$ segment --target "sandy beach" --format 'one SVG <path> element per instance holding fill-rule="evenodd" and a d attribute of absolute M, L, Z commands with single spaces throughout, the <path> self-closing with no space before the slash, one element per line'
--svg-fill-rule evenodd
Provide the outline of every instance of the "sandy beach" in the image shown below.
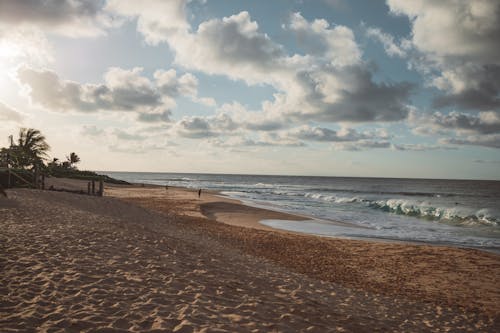
<path fill-rule="evenodd" d="M 213 193 L 203 192 L 200 199 L 194 190 L 145 186 L 107 186 L 103 198 L 63 192 L 17 189 L 8 191 L 9 199 L 0 198 L 0 281 L 0 332 L 26 331 L 151 332 L 293 332 L 297 331 L 318 332 L 498 332 L 500 327 L 500 255 L 471 249 L 324 238 L 278 231 L 257 223 L 263 219 L 305 220 L 301 217 L 248 206 Z M 55 188 L 77 189 L 87 185 L 79 181 L 51 179 Z"/>

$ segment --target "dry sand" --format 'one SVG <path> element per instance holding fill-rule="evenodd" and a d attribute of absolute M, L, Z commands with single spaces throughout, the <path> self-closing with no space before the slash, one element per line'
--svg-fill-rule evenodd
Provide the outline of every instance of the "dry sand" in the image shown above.
<path fill-rule="evenodd" d="M 261 218 L 293 218 L 288 215 L 240 206 L 238 202 L 203 193 L 200 201 L 194 191 L 168 188 L 107 186 L 104 198 L 58 192 L 30 190 L 8 190 L 9 199 L 0 198 L 0 331 L 90 331 L 113 332 L 127 331 L 188 332 L 234 331 L 389 332 L 453 331 L 500 332 L 500 255 L 465 249 L 329 239 L 256 229 L 264 227 L 254 222 Z M 213 218 L 229 223 L 247 225 L 243 227 L 216 222 Z"/>

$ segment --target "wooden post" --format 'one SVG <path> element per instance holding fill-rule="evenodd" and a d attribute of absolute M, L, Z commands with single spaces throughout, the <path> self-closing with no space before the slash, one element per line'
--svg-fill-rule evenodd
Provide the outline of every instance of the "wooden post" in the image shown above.
<path fill-rule="evenodd" d="M 92 195 L 95 195 L 95 180 L 92 180 Z"/>
<path fill-rule="evenodd" d="M 41 189 L 44 190 L 45 190 L 45 174 L 42 174 L 41 179 Z"/>
<path fill-rule="evenodd" d="M 89 181 L 87 185 L 87 192 L 89 196 L 91 193 L 91 182 Z"/>
<path fill-rule="evenodd" d="M 34 174 L 34 188 L 37 189 L 39 188 L 39 172 L 37 167 L 35 167 Z"/>
<path fill-rule="evenodd" d="M 104 186 L 102 176 L 101 179 L 99 181 L 99 190 L 98 195 L 102 197 L 103 196 Z"/>
<path fill-rule="evenodd" d="M 12 186 L 11 173 L 10 166 L 8 166 L 8 175 L 7 188 L 11 188 Z"/>

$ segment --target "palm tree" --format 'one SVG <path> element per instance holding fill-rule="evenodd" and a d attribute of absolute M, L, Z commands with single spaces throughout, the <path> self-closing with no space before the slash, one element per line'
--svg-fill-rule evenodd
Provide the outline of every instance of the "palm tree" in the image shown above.
<path fill-rule="evenodd" d="M 69 167 L 73 167 L 73 164 L 76 164 L 80 162 L 81 160 L 79 156 L 75 153 L 73 152 L 68 156 L 66 157 L 69 164 Z"/>
<path fill-rule="evenodd" d="M 48 157 L 47 153 L 51 147 L 47 144 L 45 136 L 38 130 L 30 128 L 21 128 L 19 132 L 18 144 L 13 146 L 10 148 L 17 161 L 18 166 L 23 167 L 27 167 L 31 166 L 34 167 L 43 165 L 43 161 Z"/>

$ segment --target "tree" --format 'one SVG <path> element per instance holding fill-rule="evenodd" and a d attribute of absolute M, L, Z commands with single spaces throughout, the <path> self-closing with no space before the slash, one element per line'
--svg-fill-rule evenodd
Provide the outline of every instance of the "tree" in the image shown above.
<path fill-rule="evenodd" d="M 39 167 L 43 166 L 44 160 L 48 157 L 47 153 L 51 147 L 47 144 L 45 136 L 38 130 L 29 128 L 20 128 L 17 145 L 12 142 L 8 151 L 11 165 L 14 167 L 24 168 L 35 167 Z"/>
<path fill-rule="evenodd" d="M 69 167 L 72 168 L 74 164 L 76 164 L 80 162 L 81 160 L 79 156 L 76 153 L 72 152 L 69 156 L 65 157 L 67 158 L 67 162 L 69 163 Z"/>

